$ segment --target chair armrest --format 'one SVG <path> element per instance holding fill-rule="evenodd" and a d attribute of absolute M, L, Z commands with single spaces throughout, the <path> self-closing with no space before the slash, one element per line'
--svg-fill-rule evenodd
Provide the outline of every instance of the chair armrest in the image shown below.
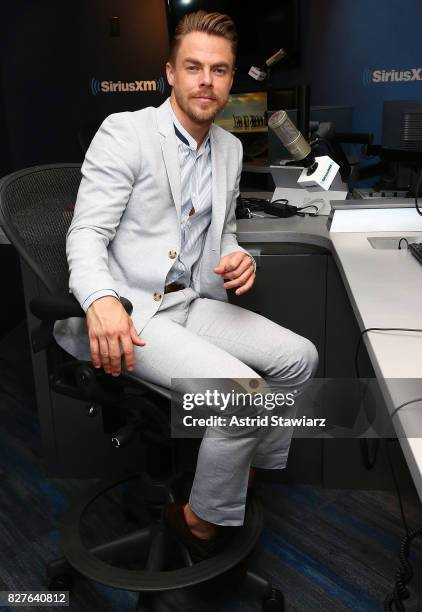
<path fill-rule="evenodd" d="M 31 312 L 39 319 L 45 323 L 50 323 L 72 317 L 76 317 L 85 318 L 86 314 L 73 294 L 48 294 L 32 299 L 29 304 Z M 131 315 L 133 308 L 132 303 L 127 299 L 121 296 L 120 300 L 127 313 Z"/>

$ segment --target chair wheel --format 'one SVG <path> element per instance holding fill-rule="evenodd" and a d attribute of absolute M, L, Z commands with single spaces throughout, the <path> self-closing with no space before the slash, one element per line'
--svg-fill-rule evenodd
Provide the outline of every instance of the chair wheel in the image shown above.
<path fill-rule="evenodd" d="M 284 596 L 282 592 L 276 589 L 273 589 L 271 597 L 267 598 L 268 599 L 263 600 L 262 612 L 284 612 L 285 608 Z"/>
<path fill-rule="evenodd" d="M 74 583 L 74 579 L 72 575 L 68 574 L 63 574 L 58 576 L 51 579 L 48 587 L 50 591 L 71 591 Z"/>

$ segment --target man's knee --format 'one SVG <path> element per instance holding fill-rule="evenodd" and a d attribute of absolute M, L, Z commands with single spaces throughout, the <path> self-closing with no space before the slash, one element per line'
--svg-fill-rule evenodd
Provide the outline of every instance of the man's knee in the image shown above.
<path fill-rule="evenodd" d="M 300 336 L 296 336 L 295 341 L 286 352 L 284 346 L 280 346 L 279 377 L 285 380 L 297 381 L 299 383 L 304 382 L 314 376 L 318 367 L 319 359 L 318 353 L 314 344 L 306 338 Z"/>
<path fill-rule="evenodd" d="M 319 362 L 319 355 L 317 350 L 314 344 L 308 339 L 304 339 L 303 362 L 303 366 L 304 370 L 307 375 L 307 378 L 310 378 L 315 375 Z"/>

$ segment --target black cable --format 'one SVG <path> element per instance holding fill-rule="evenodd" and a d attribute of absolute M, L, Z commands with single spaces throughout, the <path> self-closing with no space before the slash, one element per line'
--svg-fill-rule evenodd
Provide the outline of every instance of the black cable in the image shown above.
<path fill-rule="evenodd" d="M 408 590 L 407 585 L 413 577 L 413 569 L 409 560 L 410 548 L 411 543 L 415 537 L 422 534 L 422 526 L 411 531 L 409 529 L 405 514 L 399 485 L 397 477 L 395 473 L 388 444 L 395 440 L 386 440 L 386 451 L 390 469 L 398 497 L 401 516 L 405 530 L 405 534 L 401 542 L 399 553 L 399 566 L 396 573 L 395 584 L 393 592 L 384 599 L 384 610 L 389 612 L 395 610 L 402 612 L 406 610 L 402 600 L 408 599 L 410 595 Z M 401 406 L 411 403 L 417 400 L 412 400 L 412 402 L 407 402 Z"/>
<path fill-rule="evenodd" d="M 274 204 L 279 204 L 277 203 L 284 204 L 288 204 L 289 202 L 289 200 L 284 198 L 279 198 L 274 200 L 273 200 L 269 203 Z"/>
<path fill-rule="evenodd" d="M 376 438 L 374 442 L 372 454 L 370 453 L 369 438 L 364 438 L 360 440 L 361 458 L 364 466 L 368 471 L 373 469 L 376 464 L 380 443 L 379 438 Z"/>
<path fill-rule="evenodd" d="M 317 206 L 312 204 L 304 205 L 306 206 L 297 207 L 289 204 L 289 200 L 284 198 L 280 198 L 267 203 L 270 205 L 281 204 L 290 207 L 292 211 L 290 216 L 295 215 L 302 217 L 304 217 L 307 215 L 312 216 L 316 216 L 319 210 Z M 309 213 L 301 212 L 307 208 L 314 208 L 316 212 L 314 213 Z M 271 214 L 269 210 L 264 210 L 265 213 Z"/>
<path fill-rule="evenodd" d="M 281 218 L 288 218 L 294 216 L 299 216 L 304 217 L 306 213 L 301 213 L 297 207 L 293 205 L 288 204 L 288 200 L 284 198 L 279 198 L 267 203 L 264 207 L 264 211 L 266 214 Z"/>
<path fill-rule="evenodd" d="M 302 211 L 307 208 L 314 208 L 316 212 L 316 213 L 306 213 L 309 214 L 311 216 L 316 216 L 316 214 L 317 214 L 319 209 L 318 208 L 316 205 L 310 204 L 311 205 L 306 205 L 299 208 L 300 211 Z"/>
<path fill-rule="evenodd" d="M 244 196 L 238 198 L 237 202 L 238 202 L 237 206 L 243 206 L 247 207 L 252 211 L 263 211 L 264 206 L 270 202 L 264 198 L 250 197 L 242 197 Z"/>
<path fill-rule="evenodd" d="M 359 441 L 362 462 L 366 470 L 370 470 L 375 467 L 377 458 L 380 444 L 378 439 L 376 439 L 372 453 L 371 457 L 368 439 L 364 438 Z M 360 348 L 361 338 L 362 340 L 363 333 L 361 333 L 356 350 L 354 363 L 355 367 L 355 374 L 358 381 L 360 377 L 359 373 L 358 360 L 358 356 Z M 367 392 L 368 386 L 368 381 L 362 394 L 361 405 L 364 400 Z"/>
<path fill-rule="evenodd" d="M 249 219 L 252 218 L 254 212 L 259 211 L 263 211 L 265 206 L 268 204 L 268 200 L 262 198 L 252 197 L 245 197 L 241 196 L 237 198 L 236 211 L 236 218 L 240 219 L 245 218 Z"/>
<path fill-rule="evenodd" d="M 398 249 L 401 250 L 401 245 L 402 241 L 405 241 L 408 248 L 409 244 L 408 240 L 404 237 L 403 237 L 399 239 Z"/>
<path fill-rule="evenodd" d="M 354 362 L 356 374 L 358 379 L 359 377 L 358 356 L 360 348 L 364 334 L 373 331 L 405 331 L 417 333 L 422 333 L 422 329 L 416 328 L 384 328 L 374 327 L 368 328 L 363 330 L 360 334 L 356 349 Z"/>
<path fill-rule="evenodd" d="M 384 599 L 384 610 L 389 611 L 395 610 L 392 606 L 394 604 L 396 610 L 403 612 L 407 611 L 402 601 L 410 596 L 407 586 L 413 576 L 413 570 L 409 561 L 410 547 L 411 543 L 415 537 L 422 535 L 422 527 L 415 529 L 404 536 L 400 545 L 399 558 L 399 566 L 397 570 L 394 591 Z"/>
<path fill-rule="evenodd" d="M 418 213 L 418 214 L 422 216 L 422 212 L 419 206 L 418 202 L 418 198 L 419 190 L 422 179 L 422 169 L 421 169 L 418 180 L 417 181 L 415 191 L 415 206 Z"/>
<path fill-rule="evenodd" d="M 398 495 L 400 512 L 403 524 L 405 528 L 406 534 L 410 533 L 407 521 L 405 516 L 404 509 L 397 477 L 395 473 L 391 456 L 388 445 L 387 443 L 386 450 L 387 458 L 389 463 L 390 469 L 392 476 Z M 393 442 L 395 439 L 390 439 L 385 442 Z"/>
<path fill-rule="evenodd" d="M 405 402 L 394 409 L 390 416 L 391 420 L 393 419 L 393 418 L 400 409 L 408 405 L 415 403 L 422 402 L 422 398 L 415 398 L 417 399 L 410 400 L 406 402 Z"/>
<path fill-rule="evenodd" d="M 379 439 L 376 439 L 372 453 L 372 457 L 370 452 L 368 440 L 365 438 L 360 441 L 360 446 L 362 462 L 367 471 L 373 469 L 376 463 L 378 453 L 380 445 Z M 354 362 L 356 377 L 360 378 L 359 372 L 358 357 L 362 341 L 364 334 L 370 331 L 399 331 L 422 332 L 422 329 L 402 328 L 377 328 L 367 328 L 361 332 L 357 345 Z M 394 410 L 393 415 L 396 414 Z"/>
<path fill-rule="evenodd" d="M 387 457 L 398 498 L 401 516 L 405 531 L 405 535 L 401 542 L 399 554 L 399 566 L 396 573 L 395 584 L 393 592 L 384 599 L 384 610 L 388 612 L 392 612 L 394 609 L 399 612 L 407 612 L 402 600 L 409 598 L 409 592 L 407 586 L 413 576 L 413 569 L 409 561 L 410 547 L 411 543 L 415 537 L 422 535 L 422 526 L 411 531 L 409 529 L 404 510 L 402 499 L 398 482 L 389 450 L 388 443 L 394 440 L 387 440 L 386 450 Z M 358 362 L 358 355 L 364 334 L 370 331 L 405 331 L 417 333 L 421 333 L 422 329 L 408 328 L 374 328 L 376 327 L 363 330 L 360 335 L 355 355 L 355 368 L 357 375 L 359 375 Z M 392 419 L 398 411 L 405 406 L 422 400 L 422 398 L 412 400 L 408 401 L 395 408 L 391 415 Z"/>
<path fill-rule="evenodd" d="M 237 218 L 243 218 L 242 212 L 246 210 L 249 214 L 244 216 L 249 219 L 252 213 L 261 211 L 267 214 L 272 214 L 267 210 L 265 210 L 268 205 L 279 204 L 289 206 L 289 200 L 284 198 L 279 198 L 270 202 L 269 200 L 256 197 L 246 197 L 240 196 L 237 201 L 237 209 L 236 207 Z M 306 215 L 313 216 L 317 216 L 318 208 L 317 206 L 310 204 L 303 207 L 291 207 L 296 210 L 290 214 L 303 217 Z M 316 212 L 314 213 L 310 213 L 300 212 L 305 208 L 310 208 L 308 207 L 314 208 Z M 276 217 L 279 215 L 272 215 Z"/>

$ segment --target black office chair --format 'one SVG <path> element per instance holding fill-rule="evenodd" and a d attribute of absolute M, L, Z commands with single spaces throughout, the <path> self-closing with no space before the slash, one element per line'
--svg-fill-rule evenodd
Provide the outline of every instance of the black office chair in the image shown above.
<path fill-rule="evenodd" d="M 175 438 L 170 438 L 169 421 L 170 390 L 126 375 L 114 378 L 92 367 L 92 363 L 79 361 L 61 349 L 54 340 L 52 333 L 55 320 L 71 317 L 85 317 L 84 312 L 68 289 L 68 269 L 65 252 L 65 236 L 71 220 L 81 176 L 79 164 L 59 164 L 34 167 L 11 174 L 0 181 L 0 221 L 7 236 L 19 253 L 23 267 L 37 281 L 33 285 L 24 279 L 29 324 L 39 321 L 30 329 L 33 355 L 43 360 L 44 367 L 35 372 L 37 387 L 47 386 L 50 394 L 58 394 L 63 401 L 85 401 L 89 407 L 86 418 L 101 409 L 103 431 L 108 435 L 117 456 L 126 444 L 134 445 L 136 436 L 141 439 L 144 462 L 141 472 L 142 491 L 149 519 L 134 532 L 90 548 L 81 539 L 82 514 L 99 496 L 140 475 L 126 469 L 123 475 L 102 481 L 73 502 L 63 518 L 61 526 L 61 546 L 64 557 L 49 563 L 47 567 L 51 590 L 69 590 L 79 574 L 108 586 L 140 593 L 137 611 L 149 610 L 154 593 L 196 585 L 230 572 L 247 587 L 251 587 L 262 599 L 264 612 L 279 612 L 284 610 L 283 595 L 270 582 L 247 569 L 245 560 L 257 542 L 262 526 L 262 508 L 252 493 L 247 496 L 245 525 L 234 529 L 235 533 L 224 551 L 206 561 L 194 564 L 188 551 L 174 540 L 162 520 L 162 509 L 167 502 L 181 497 L 185 485 Z M 49 394 L 37 396 L 37 403 L 49 401 Z M 136 520 L 136 512 L 127 507 L 126 515 Z M 126 310 L 130 315 L 132 305 L 122 298 Z"/>

